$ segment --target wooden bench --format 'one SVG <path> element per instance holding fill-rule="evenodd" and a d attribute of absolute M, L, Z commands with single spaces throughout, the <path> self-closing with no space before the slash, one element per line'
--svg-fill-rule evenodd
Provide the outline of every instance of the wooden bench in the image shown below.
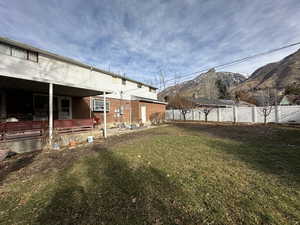
<path fill-rule="evenodd" d="M 91 119 L 74 119 L 72 120 L 55 120 L 54 123 L 54 129 L 59 133 L 78 132 L 83 131 L 87 131 L 93 129 L 93 120 Z"/>
<path fill-rule="evenodd" d="M 9 122 L 1 123 L 0 126 L 0 132 L 1 136 L 0 140 L 11 140 L 20 138 L 37 137 L 42 136 L 46 127 L 46 125 L 44 121 L 23 121 L 19 122 Z"/>
<path fill-rule="evenodd" d="M 44 135 L 46 130 L 48 129 L 48 121 L 21 121 L 19 122 L 4 122 L 0 123 L 0 141 L 19 139 L 26 138 L 40 137 Z M 54 129 L 59 133 L 69 133 L 85 131 L 92 130 L 94 126 L 93 119 L 75 119 L 73 120 L 54 120 Z"/>

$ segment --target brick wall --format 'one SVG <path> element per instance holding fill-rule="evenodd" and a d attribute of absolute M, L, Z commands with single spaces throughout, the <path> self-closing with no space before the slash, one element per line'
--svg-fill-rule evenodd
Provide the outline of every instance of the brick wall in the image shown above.
<path fill-rule="evenodd" d="M 138 101 L 134 100 L 134 101 L 115 99 L 111 98 L 107 98 L 107 102 L 109 102 L 110 106 L 110 110 L 107 114 L 107 123 L 130 123 L 130 115 L 131 117 L 131 122 L 135 123 L 141 121 L 141 106 L 146 105 L 147 119 L 149 122 L 153 117 L 153 116 L 157 114 L 164 115 L 166 108 L 166 106 L 162 104 L 151 103 Z M 73 98 L 73 118 L 76 119 L 85 118 L 89 118 L 91 114 L 92 118 L 99 118 L 102 123 L 103 121 L 103 112 L 90 112 L 90 98 L 89 97 L 85 98 Z M 118 115 L 117 110 L 123 106 L 124 110 L 124 115 Z"/>
<path fill-rule="evenodd" d="M 140 107 L 142 106 L 146 106 L 146 113 L 147 121 L 151 121 L 152 120 L 156 117 L 163 118 L 166 110 L 166 105 L 162 104 L 151 103 L 145 102 L 139 102 Z"/>

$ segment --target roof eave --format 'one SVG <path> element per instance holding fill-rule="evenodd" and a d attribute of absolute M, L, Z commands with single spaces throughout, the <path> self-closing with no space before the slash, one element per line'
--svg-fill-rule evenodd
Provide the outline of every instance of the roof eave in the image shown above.
<path fill-rule="evenodd" d="M 148 84 L 129 78 L 123 76 L 112 72 L 101 69 L 78 61 L 68 57 L 62 56 L 42 49 L 34 47 L 30 45 L 22 43 L 3 37 L 0 36 L 0 42 L 19 47 L 28 50 L 32 51 L 37 52 L 46 56 L 52 57 L 52 58 L 79 66 L 85 68 L 102 73 L 115 77 L 128 80 L 129 81 L 149 87 L 153 89 L 157 90 L 158 88 Z"/>

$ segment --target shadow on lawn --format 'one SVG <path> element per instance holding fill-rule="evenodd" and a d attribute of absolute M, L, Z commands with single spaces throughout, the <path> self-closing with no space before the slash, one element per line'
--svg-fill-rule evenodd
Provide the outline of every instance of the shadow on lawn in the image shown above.
<path fill-rule="evenodd" d="M 235 126 L 197 125 L 199 126 L 183 124 L 185 125 L 179 124 L 176 126 L 188 133 L 189 132 L 198 135 L 204 134 L 215 138 L 210 139 L 206 144 L 211 147 L 233 155 L 240 160 L 245 162 L 255 169 L 268 173 L 278 175 L 283 182 L 284 183 L 296 182 L 299 186 L 300 182 L 300 129 L 290 129 L 268 126 L 248 126 L 244 125 L 240 126 Z M 234 140 L 236 142 L 226 142 L 224 139 Z"/>
<path fill-rule="evenodd" d="M 185 207 L 189 198 L 177 183 L 168 177 L 165 173 L 150 166 L 130 168 L 127 162 L 116 156 L 110 150 L 102 149 L 96 157 L 90 157 L 84 161 L 85 173 L 82 177 L 72 174 L 70 170 L 63 173 L 57 182 L 58 187 L 50 202 L 42 211 L 36 222 L 38 224 L 108 224 L 182 224 L 197 224 L 201 219 L 198 214 L 192 215 L 188 214 Z"/>
<path fill-rule="evenodd" d="M 23 154 L 15 157 L 15 158 L 1 162 L 0 163 L 0 185 L 3 183 L 9 174 L 27 167 L 29 165 L 34 162 L 34 160 L 40 152 L 41 151 L 35 151 L 37 152 L 25 153 Z"/>

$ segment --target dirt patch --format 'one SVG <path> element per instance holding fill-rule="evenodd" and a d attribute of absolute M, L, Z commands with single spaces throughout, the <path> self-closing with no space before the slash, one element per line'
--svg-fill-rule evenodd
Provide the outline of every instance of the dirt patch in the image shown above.
<path fill-rule="evenodd" d="M 78 159 L 94 154 L 104 149 L 110 148 L 121 143 L 126 144 L 130 140 L 145 137 L 143 136 L 159 135 L 159 131 L 157 134 L 157 129 L 150 129 L 143 131 L 123 134 L 118 136 L 110 136 L 107 140 L 103 141 L 103 139 L 99 140 L 95 140 L 94 144 L 84 146 L 71 149 L 58 150 L 44 151 L 39 151 L 17 155 L 10 158 L 4 161 L 0 162 L 0 186 L 7 184 L 12 183 L 17 180 L 21 181 L 29 179 L 36 174 L 49 174 L 49 173 L 61 170 L 70 166 Z"/>

